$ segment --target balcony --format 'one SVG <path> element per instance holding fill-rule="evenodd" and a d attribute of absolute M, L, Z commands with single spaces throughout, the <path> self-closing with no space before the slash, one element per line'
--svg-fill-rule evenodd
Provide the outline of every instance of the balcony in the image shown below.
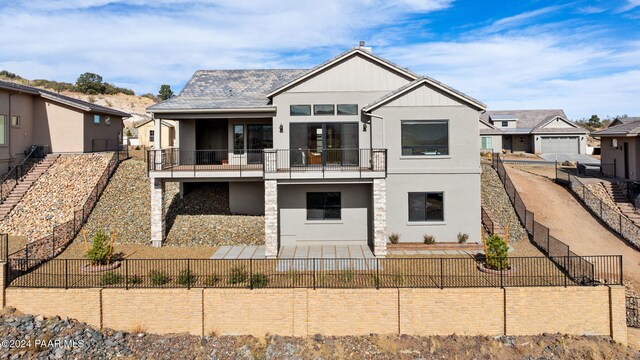
<path fill-rule="evenodd" d="M 273 149 L 240 151 L 226 150 L 182 150 L 175 148 L 158 150 L 149 150 L 147 156 L 147 167 L 149 176 L 163 178 L 253 178 L 276 179 L 323 179 L 327 178 L 336 179 L 359 178 L 368 179 L 386 177 L 386 149 Z"/>

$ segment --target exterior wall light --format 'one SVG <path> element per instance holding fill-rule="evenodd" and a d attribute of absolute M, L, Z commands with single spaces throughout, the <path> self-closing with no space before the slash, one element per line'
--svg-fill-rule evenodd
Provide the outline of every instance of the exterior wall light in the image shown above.
<path fill-rule="evenodd" d="M 282 133 L 283 133 L 283 126 L 281 123 L 279 126 L 279 132 Z"/>
<path fill-rule="evenodd" d="M 366 132 L 367 130 L 367 125 L 365 122 L 363 125 L 363 132 Z"/>

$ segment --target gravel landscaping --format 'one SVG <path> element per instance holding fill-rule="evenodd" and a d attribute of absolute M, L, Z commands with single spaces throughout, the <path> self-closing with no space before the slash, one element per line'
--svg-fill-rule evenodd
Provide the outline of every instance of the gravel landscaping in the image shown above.
<path fill-rule="evenodd" d="M 183 246 L 203 245 L 209 246 L 245 244 L 264 245 L 264 218 L 260 216 L 246 216 L 230 214 L 228 203 L 228 187 L 224 184 L 203 184 L 187 192 L 184 199 L 180 199 L 178 182 L 167 182 L 164 202 L 165 201 L 167 229 L 166 245 Z M 117 233 L 116 242 L 124 244 L 148 244 L 150 234 L 150 186 L 146 170 L 146 163 L 137 159 L 129 159 L 120 164 L 89 218 L 84 228 L 91 234 L 100 229 L 111 232 L 115 224 Z M 77 236 L 76 242 L 83 241 L 83 236 Z"/>
<path fill-rule="evenodd" d="M 98 180 L 103 173 L 112 155 L 111 153 L 97 153 L 95 154 L 84 154 L 62 155 L 55 162 L 32 186 L 25 195 L 20 203 L 16 205 L 5 219 L 0 222 L 0 232 L 18 236 L 25 236 L 33 241 L 51 234 L 53 226 L 71 220 L 73 216 L 73 211 L 82 206 L 93 189 Z"/>
<path fill-rule="evenodd" d="M 482 163 L 481 188 L 482 205 L 489 209 L 496 218 L 500 225 L 504 227 L 509 226 L 509 234 L 510 242 L 518 241 L 523 239 L 527 239 L 526 230 L 522 227 L 506 193 L 503 185 L 495 170 L 490 165 Z"/>
<path fill-rule="evenodd" d="M 345 336 L 337 337 L 317 335 L 306 337 L 288 337 L 269 335 L 264 337 L 242 336 L 219 336 L 213 333 L 203 337 L 182 334 L 160 335 L 145 333 L 143 328 L 131 333 L 107 329 L 99 330 L 73 319 L 24 315 L 12 308 L 4 308 L 0 317 L 0 338 L 15 346 L 4 346 L 0 348 L 0 358 L 57 359 L 69 358 L 80 359 L 111 358 L 119 357 L 131 359 L 314 359 L 341 358 L 386 359 L 442 359 L 455 358 L 478 359 L 494 358 L 545 359 L 640 359 L 640 351 L 615 343 L 606 337 L 545 334 L 534 336 L 431 336 L 385 335 Z"/>

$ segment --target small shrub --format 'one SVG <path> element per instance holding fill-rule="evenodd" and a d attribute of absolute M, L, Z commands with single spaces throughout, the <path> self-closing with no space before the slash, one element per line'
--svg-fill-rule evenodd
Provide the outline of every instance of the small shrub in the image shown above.
<path fill-rule="evenodd" d="M 189 286 L 194 283 L 196 282 L 197 276 L 192 273 L 188 270 L 181 270 L 176 280 L 178 284 L 185 286 Z"/>
<path fill-rule="evenodd" d="M 288 272 L 288 276 L 290 281 L 292 284 L 296 284 L 297 280 L 297 272 L 295 270 L 291 269 Z"/>
<path fill-rule="evenodd" d="M 215 274 L 210 274 L 212 275 L 208 275 L 205 280 L 205 284 L 210 287 L 212 287 L 216 285 L 221 279 L 219 275 Z"/>
<path fill-rule="evenodd" d="M 95 103 L 96 102 L 96 98 L 93 96 L 88 96 L 87 101 L 91 103 Z"/>
<path fill-rule="evenodd" d="M 120 284 L 123 280 L 123 276 L 112 271 L 108 271 L 101 275 L 101 284 L 104 285 L 113 285 Z"/>
<path fill-rule="evenodd" d="M 125 133 L 125 136 L 130 137 L 134 136 L 133 135 L 130 129 L 127 129 Z"/>
<path fill-rule="evenodd" d="M 258 273 L 252 275 L 251 280 L 253 288 L 263 288 L 267 286 L 268 280 L 267 276 L 264 274 Z"/>
<path fill-rule="evenodd" d="M 247 273 L 242 265 L 238 267 L 232 267 L 230 270 L 228 282 L 231 284 L 238 284 L 243 282 L 246 281 L 247 277 Z"/>
<path fill-rule="evenodd" d="M 141 150 L 141 149 L 139 145 L 135 147 L 135 150 Z"/>
<path fill-rule="evenodd" d="M 437 241 L 436 240 L 435 236 L 431 235 L 425 235 L 423 236 L 424 244 L 433 244 Z"/>
<path fill-rule="evenodd" d="M 496 270 L 501 270 L 509 268 L 509 262 L 507 261 L 508 251 L 508 247 L 505 240 L 499 236 L 494 234 L 486 242 L 486 263 L 488 268 Z"/>
<path fill-rule="evenodd" d="M 353 270 L 349 269 L 341 273 L 340 278 L 343 282 L 347 282 L 348 283 L 352 282 L 355 276 L 355 274 Z"/>
<path fill-rule="evenodd" d="M 405 281 L 405 277 L 402 271 L 399 272 L 399 273 L 395 275 L 395 282 L 397 286 L 403 286 Z"/>
<path fill-rule="evenodd" d="M 391 244 L 398 244 L 400 236 L 400 235 L 396 233 L 393 233 L 388 237 Z"/>
<path fill-rule="evenodd" d="M 466 243 L 469 237 L 469 235 L 465 233 L 458 233 L 457 238 L 459 244 L 463 244 Z"/>
<path fill-rule="evenodd" d="M 94 234 L 92 242 L 91 247 L 85 255 L 90 261 L 91 265 L 104 265 L 108 264 L 113 253 L 113 247 L 109 244 L 107 235 L 103 231 L 99 230 Z"/>
<path fill-rule="evenodd" d="M 163 285 L 169 282 L 169 276 L 165 273 L 161 271 L 155 270 L 151 270 L 149 273 L 149 277 L 151 281 L 152 285 L 157 286 Z"/>
<path fill-rule="evenodd" d="M 138 285 L 142 283 L 143 281 L 142 277 L 141 277 L 137 275 L 134 275 L 128 278 L 130 279 L 128 280 L 129 284 Z"/>
<path fill-rule="evenodd" d="M 372 282 L 373 286 L 377 288 L 380 287 L 381 282 L 379 276 L 375 274 L 373 274 L 372 277 Z"/>

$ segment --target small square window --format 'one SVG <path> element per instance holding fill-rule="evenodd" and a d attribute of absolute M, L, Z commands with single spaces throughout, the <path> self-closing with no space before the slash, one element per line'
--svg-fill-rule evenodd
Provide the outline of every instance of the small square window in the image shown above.
<path fill-rule="evenodd" d="M 411 192 L 408 194 L 409 210 L 409 221 L 412 222 L 439 221 L 444 221 L 444 194 L 441 192 Z"/>
<path fill-rule="evenodd" d="M 341 220 L 341 192 L 307 192 L 307 220 Z"/>
<path fill-rule="evenodd" d="M 107 116 L 104 118 L 104 122 L 106 126 L 110 126 L 111 124 L 111 120 L 109 116 Z"/>
<path fill-rule="evenodd" d="M 337 107 L 337 115 L 357 115 L 358 113 L 358 105 L 356 104 L 338 104 Z"/>
<path fill-rule="evenodd" d="M 94 115 L 93 119 L 93 123 L 96 125 L 99 125 L 100 123 L 100 115 Z"/>
<path fill-rule="evenodd" d="M 11 126 L 14 127 L 20 127 L 21 125 L 21 116 L 13 115 L 11 121 Z"/>
<path fill-rule="evenodd" d="M 502 121 L 501 126 L 502 127 L 507 127 L 509 126 L 509 122 L 507 121 Z"/>
<path fill-rule="evenodd" d="M 311 114 L 311 105 L 290 105 L 290 116 L 310 116 Z"/>
<path fill-rule="evenodd" d="M 333 104 L 317 104 L 319 105 L 314 105 L 314 115 L 324 116 L 327 115 L 335 115 L 334 106 Z"/>

